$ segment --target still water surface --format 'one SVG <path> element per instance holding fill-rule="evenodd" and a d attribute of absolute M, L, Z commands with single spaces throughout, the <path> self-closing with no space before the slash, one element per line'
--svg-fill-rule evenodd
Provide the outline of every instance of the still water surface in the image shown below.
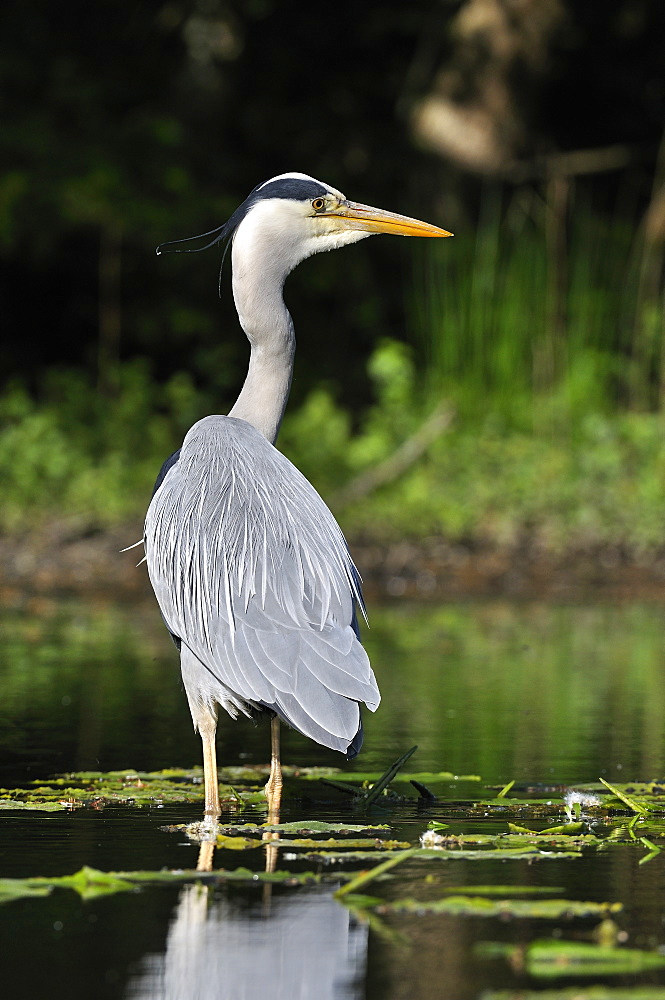
<path fill-rule="evenodd" d="M 578 782 L 661 778 L 665 772 L 664 610 L 653 605 L 560 606 L 495 602 L 437 606 L 395 606 L 375 610 L 365 639 L 385 699 L 376 715 L 366 714 L 365 748 L 352 769 L 383 769 L 412 744 L 420 745 L 410 768 L 481 775 L 484 784 L 543 783 L 559 796 L 559 786 Z M 0 951 L 4 978 L 13 997 L 33 996 L 48 987 L 50 997 L 168 998 L 187 1000 L 262 998 L 299 1000 L 472 998 L 494 989 L 531 985 L 503 962 L 478 961 L 472 946 L 481 939 L 516 941 L 552 935 L 553 926 L 445 917 L 400 917 L 374 929 L 333 899 L 332 888 L 187 887 L 159 887 L 82 902 L 74 893 L 58 890 L 43 899 L 20 900 L 0 907 Z M 180 684 L 177 658 L 153 605 L 23 599 L 1 613 L 0 782 L 4 787 L 72 769 L 150 769 L 199 763 L 200 751 Z M 85 864 L 108 871 L 194 867 L 197 848 L 162 827 L 198 818 L 198 807 L 170 806 L 161 810 L 87 809 L 70 814 L 0 813 L 0 877 L 71 874 Z M 449 862 L 437 865 L 432 892 L 438 897 L 446 886 L 492 883 L 560 886 L 568 898 L 621 901 L 626 907 L 619 920 L 633 946 L 652 947 L 665 943 L 665 863 L 658 858 L 642 867 L 637 852 L 616 850 L 572 862 Z M 463 783 L 436 787 L 438 801 L 424 807 L 414 799 L 373 821 L 390 822 L 399 838 L 415 843 L 430 819 L 445 818 L 445 801 L 463 796 Z M 223 763 L 264 763 L 268 748 L 268 727 L 221 721 L 219 757 Z M 287 801 L 282 820 L 357 821 L 345 799 Z M 342 758 L 292 733 L 284 733 L 283 759 L 291 764 L 344 766 Z M 402 873 L 400 895 L 422 896 L 422 870 L 416 861 Z M 255 858 L 218 851 L 216 867 L 261 867 L 260 850 Z"/>

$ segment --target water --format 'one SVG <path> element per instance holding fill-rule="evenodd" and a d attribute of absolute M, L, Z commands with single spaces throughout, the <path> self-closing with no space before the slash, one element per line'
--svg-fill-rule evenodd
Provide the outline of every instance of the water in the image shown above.
<path fill-rule="evenodd" d="M 351 769 L 383 769 L 410 745 L 420 745 L 409 768 L 481 775 L 486 785 L 543 783 L 557 797 L 561 785 L 605 778 L 612 781 L 663 777 L 665 744 L 663 669 L 665 633 L 662 608 L 647 605 L 557 606 L 497 601 L 429 607 L 400 606 L 374 610 L 366 641 L 385 699 L 376 715 L 366 714 L 366 748 Z M 3 977 L 12 997 L 29 997 L 48 989 L 50 997 L 143 998 L 353 1000 L 479 997 L 484 990 L 538 986 L 500 960 L 478 960 L 473 947 L 478 940 L 528 941 L 557 931 L 548 923 L 441 917 L 391 917 L 370 926 L 333 899 L 333 887 L 189 886 L 148 888 L 83 902 L 72 891 L 56 890 L 46 898 L 20 900 L 0 906 L 0 949 Z M 200 752 L 179 680 L 177 656 L 152 605 L 24 599 L 2 611 L 0 784 L 8 786 L 72 769 L 158 768 L 199 763 Z M 198 806 L 144 810 L 113 808 L 49 814 L 9 811 L 0 814 L 0 877 L 71 874 L 85 864 L 104 870 L 192 868 L 197 850 L 182 835 L 164 832 L 164 826 L 198 818 Z M 616 919 L 634 947 L 654 948 L 665 943 L 662 909 L 665 863 L 659 858 L 640 866 L 645 849 L 618 848 L 589 853 L 583 861 L 511 862 L 457 860 L 437 864 L 425 885 L 422 862 L 407 862 L 399 878 L 376 887 L 378 894 L 438 898 L 448 886 L 491 883 L 560 886 L 567 898 L 621 901 L 626 909 Z M 223 763 L 266 762 L 269 729 L 224 720 L 220 726 L 220 758 Z M 408 802 L 387 817 L 398 837 L 415 842 L 430 818 L 449 819 L 445 800 L 462 796 L 466 786 L 453 782 L 431 806 Z M 287 801 L 282 819 L 354 820 L 349 803 L 333 794 L 329 800 Z M 296 765 L 343 764 L 342 758 L 292 733 L 284 733 L 283 759 Z M 261 850 L 249 853 L 217 852 L 215 867 L 262 867 Z M 494 831 L 498 823 L 454 821 L 453 829 Z M 565 937 L 588 934 L 595 921 L 559 927 Z M 617 982 L 665 984 L 665 976 L 653 974 Z"/>

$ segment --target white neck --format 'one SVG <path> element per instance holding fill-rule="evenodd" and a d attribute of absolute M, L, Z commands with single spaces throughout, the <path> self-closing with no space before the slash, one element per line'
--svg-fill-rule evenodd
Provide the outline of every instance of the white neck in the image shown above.
<path fill-rule="evenodd" d="M 292 377 L 295 341 L 292 321 L 283 300 L 283 284 L 291 270 L 312 254 L 340 247 L 372 235 L 369 231 L 330 227 L 328 219 L 312 217 L 310 207 L 294 201 L 278 198 L 261 201 L 251 207 L 236 229 L 232 246 L 233 293 L 240 322 L 250 342 L 251 353 L 248 373 L 240 394 L 229 415 L 243 419 L 252 424 L 271 442 L 275 441 L 287 402 Z"/>
<path fill-rule="evenodd" d="M 247 219 L 237 231 L 232 250 L 233 296 L 241 325 L 250 342 L 251 350 L 248 372 L 240 394 L 229 414 L 253 424 L 271 443 L 276 439 L 287 402 L 291 383 L 295 350 L 295 336 L 292 320 L 284 302 L 282 292 L 285 279 L 291 269 L 275 250 L 280 240 L 255 240 Z"/>

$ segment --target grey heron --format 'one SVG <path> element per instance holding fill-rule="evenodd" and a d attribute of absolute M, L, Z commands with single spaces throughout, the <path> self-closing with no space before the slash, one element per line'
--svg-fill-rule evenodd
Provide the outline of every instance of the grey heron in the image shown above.
<path fill-rule="evenodd" d="M 327 747 L 355 757 L 362 743 L 361 702 L 374 712 L 380 701 L 379 689 L 358 633 L 357 609 L 364 613 L 360 579 L 337 521 L 308 480 L 274 446 L 290 390 L 295 346 L 294 326 L 282 296 L 285 278 L 306 257 L 350 244 L 378 232 L 437 238 L 452 235 L 441 228 L 410 218 L 348 201 L 339 191 L 303 173 L 284 173 L 257 186 L 223 226 L 203 235 L 232 248 L 232 293 L 240 322 L 251 346 L 248 372 L 238 398 L 227 415 L 206 416 L 189 430 L 180 449 L 163 464 L 146 517 L 144 539 L 148 572 L 164 621 L 180 651 L 182 677 L 193 720 L 203 743 L 205 816 L 213 820 L 220 814 L 215 742 L 219 705 L 233 717 L 268 712 L 271 716 L 271 771 L 266 789 L 271 813 L 278 812 L 282 785 L 279 749 L 279 720 Z M 174 246 L 163 243 L 158 253 Z"/>

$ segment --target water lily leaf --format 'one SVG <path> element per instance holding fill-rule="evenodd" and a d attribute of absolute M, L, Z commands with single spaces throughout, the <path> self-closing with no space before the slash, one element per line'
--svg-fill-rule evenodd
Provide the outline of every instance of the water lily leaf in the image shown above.
<path fill-rule="evenodd" d="M 298 821 L 276 824 L 266 824 L 259 828 L 262 830 L 298 833 L 302 835 L 308 835 L 314 833 L 361 833 L 376 830 L 381 831 L 390 829 L 390 825 L 384 824 L 370 825 L 362 824 L 328 823 L 324 822 L 307 820 L 306 822 Z"/>
<path fill-rule="evenodd" d="M 526 900 L 509 900 L 460 895 L 455 895 L 436 900 L 421 901 L 408 898 L 380 904 L 377 909 L 380 914 L 394 913 L 435 914 L 446 914 L 478 917 L 521 918 L 555 920 L 571 919 L 577 917 L 605 917 L 622 909 L 622 903 L 608 903 L 586 902 L 562 899 Z"/>
<path fill-rule="evenodd" d="M 422 858 L 453 859 L 478 860 L 542 860 L 546 859 L 561 860 L 580 858 L 581 852 L 577 851 L 542 851 L 535 845 L 524 847 L 500 847 L 476 850 L 468 849 L 422 848 L 417 852 L 417 856 Z"/>
<path fill-rule="evenodd" d="M 0 789 L 0 809 L 34 809 L 42 811 L 70 810 L 87 806 L 101 809 L 109 805 L 127 805 L 139 808 L 158 804 L 199 802 L 203 799 L 203 787 L 198 777 L 184 773 L 174 778 L 171 772 L 158 772 L 151 774 L 124 771 L 107 773 L 95 772 L 76 772 L 45 782 L 33 782 L 29 788 Z M 225 805 L 265 803 L 265 797 L 261 791 L 242 790 L 237 792 L 231 785 L 220 785 L 220 799 Z"/>
<path fill-rule="evenodd" d="M 449 771 L 429 772 L 409 772 L 401 771 L 393 780 L 399 782 L 406 782 L 410 783 L 414 781 L 424 784 L 429 784 L 441 782 L 482 782 L 481 776 L 474 774 L 465 774 L 459 775 Z M 349 783 L 362 783 L 369 782 L 373 783 L 380 779 L 382 772 L 376 771 L 356 771 L 352 772 L 331 768 L 329 769 L 320 769 L 321 773 L 318 777 L 333 780 L 338 777 Z"/>
<path fill-rule="evenodd" d="M 85 866 L 72 876 L 63 876 L 52 880 L 52 884 L 64 888 L 70 888 L 77 892 L 82 899 L 90 899 L 98 896 L 111 894 L 122 891 L 134 890 L 135 886 L 129 881 L 113 873 L 104 872 Z"/>
<path fill-rule="evenodd" d="M 384 903 L 381 898 L 355 893 L 349 893 L 345 896 L 344 903 L 350 908 L 364 911 L 373 909 L 378 905 Z"/>
<path fill-rule="evenodd" d="M 0 810 L 28 810 L 46 812 L 52 812 L 65 811 L 72 807 L 68 803 L 56 801 L 46 802 L 17 800 L 10 797 L 2 797 L 0 800 Z M 5 791 L 7 790 L 1 790 L 0 794 L 5 795 L 12 794 Z M 83 805 L 83 802 L 78 805 Z"/>
<path fill-rule="evenodd" d="M 445 819 L 485 819 L 490 818 L 521 821 L 545 820 L 560 816 L 563 810 L 561 804 L 550 799 L 540 800 L 498 799 L 494 798 L 489 800 L 484 799 L 463 801 L 447 800 L 440 804 L 444 811 Z"/>
<path fill-rule="evenodd" d="M 209 873 L 190 870 L 156 871 L 103 872 L 85 866 L 73 875 L 53 877 L 38 877 L 23 879 L 0 879 L 0 902 L 6 902 L 27 896 L 45 896 L 54 888 L 66 888 L 74 890 L 84 899 L 125 891 L 136 891 L 138 886 L 150 884 L 176 884 L 198 881 L 214 884 L 220 882 L 245 882 L 249 883 L 268 882 L 292 886 L 317 884 L 325 878 L 320 873 L 283 871 L 269 872 L 239 868 L 232 870 L 219 869 Z M 355 878 L 355 874 L 335 871 L 335 881 Z"/>
<path fill-rule="evenodd" d="M 458 845 L 463 848 L 470 845 L 479 846 L 494 846 L 497 842 L 500 834 L 484 834 L 472 833 L 468 834 L 464 833 L 460 834 L 438 834 L 433 830 L 428 830 L 421 836 L 421 845 L 425 847 L 437 845 L 451 846 Z"/>
<path fill-rule="evenodd" d="M 216 847 L 228 850 L 242 850 L 253 849 L 262 846 L 264 842 L 260 839 L 237 836 L 227 836 L 223 834 L 218 834 L 216 838 Z"/>
<path fill-rule="evenodd" d="M 496 838 L 497 846 L 519 846 L 533 844 L 568 847 L 573 845 L 586 846 L 598 845 L 603 842 L 593 834 L 569 835 L 546 834 L 544 831 L 540 833 L 516 834 L 503 834 Z"/>
<path fill-rule="evenodd" d="M 483 943 L 477 947 L 476 952 L 488 958 L 504 954 L 511 962 L 520 961 L 529 975 L 550 979 L 560 977 L 603 976 L 637 974 L 653 969 L 665 967 L 665 956 L 658 953 L 623 947 L 607 947 L 584 942 L 575 942 L 547 939 L 535 941 L 523 948 L 491 942 Z"/>
<path fill-rule="evenodd" d="M 366 850 L 340 849 L 330 850 L 309 850 L 298 857 L 303 860 L 320 863 L 322 862 L 327 864 L 353 862 L 360 861 L 376 863 L 379 857 L 384 858 L 392 857 L 402 853 L 402 849 L 398 851 L 388 850 L 376 850 L 370 851 Z"/>
<path fill-rule="evenodd" d="M 39 877 L 24 879 L 0 879 L 0 901 L 5 902 L 25 896 L 46 896 L 56 887 L 74 889 L 83 899 L 87 899 L 120 891 L 134 890 L 135 885 L 114 873 L 107 873 L 85 866 L 73 875 L 49 878 Z"/>
<path fill-rule="evenodd" d="M 319 840 L 312 838 L 298 838 L 294 839 L 281 837 L 276 839 L 266 840 L 218 835 L 216 839 L 216 845 L 220 848 L 235 850 L 253 849 L 264 846 L 268 842 L 271 846 L 283 849 L 315 851 L 331 853 L 331 849 L 342 856 L 347 856 L 350 850 L 364 851 L 366 856 L 367 851 L 381 852 L 409 848 L 410 844 L 404 841 L 363 838 L 350 839 L 330 838 Z"/>
<path fill-rule="evenodd" d="M 510 832 L 514 834 L 520 834 L 538 837 L 546 837 L 552 835 L 568 837 L 583 832 L 585 828 L 585 824 L 581 822 L 572 822 L 537 830 L 533 830 L 511 823 L 507 824 Z"/>
<path fill-rule="evenodd" d="M 44 896 L 48 895 L 51 891 L 51 887 L 34 885 L 31 879 L 0 879 L 0 903 L 12 901 L 20 898 Z"/>
<path fill-rule="evenodd" d="M 329 838 L 325 840 L 317 840 L 310 838 L 292 839 L 282 839 L 270 841 L 272 845 L 309 849 L 325 849 L 344 848 L 360 850 L 365 849 L 372 849 L 377 851 L 396 850 L 406 849 L 412 847 L 409 842 L 393 840 L 384 840 L 365 838 L 349 839 Z"/>
<path fill-rule="evenodd" d="M 547 828 L 540 831 L 540 835 L 553 835 L 571 836 L 581 832 L 585 829 L 585 824 L 581 822 L 571 822 Z"/>
<path fill-rule="evenodd" d="M 562 887 L 537 886 L 480 885 L 475 886 L 452 886 L 446 887 L 446 892 L 459 895 L 466 895 L 499 896 L 503 898 L 513 896 L 527 895 L 531 896 L 540 895 L 555 895 L 565 891 Z"/>
<path fill-rule="evenodd" d="M 532 991 L 521 989 L 517 991 L 508 990 L 486 991 L 482 995 L 484 1000 L 665 1000 L 665 987 L 654 986 L 616 987 L 602 985 L 598 986 L 582 987 L 577 986 L 566 989 Z"/>

